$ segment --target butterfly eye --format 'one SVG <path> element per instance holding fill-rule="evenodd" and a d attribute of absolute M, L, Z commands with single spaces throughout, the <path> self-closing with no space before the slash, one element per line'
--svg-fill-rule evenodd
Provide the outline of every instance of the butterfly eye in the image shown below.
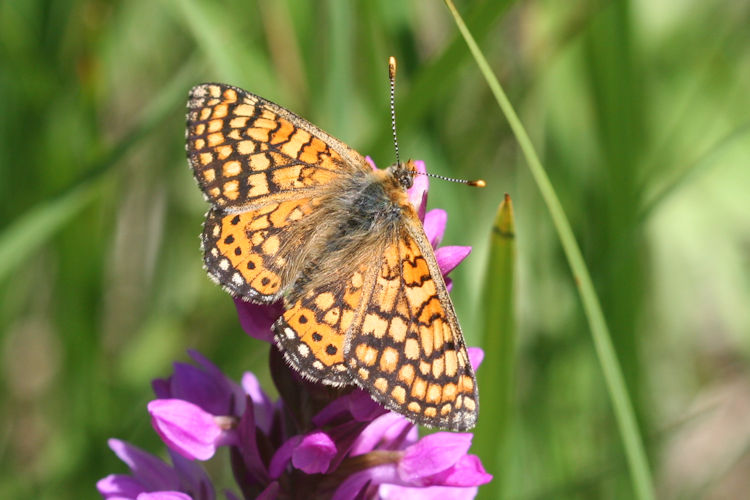
<path fill-rule="evenodd" d="M 394 177 L 401 187 L 405 190 L 411 188 L 413 184 L 413 179 L 417 172 L 411 160 L 409 160 L 406 164 L 400 163 L 389 167 L 388 170 Z"/>
<path fill-rule="evenodd" d="M 413 183 L 414 176 L 417 172 L 404 168 L 403 167 L 397 175 L 399 183 L 404 189 L 408 189 L 412 187 Z"/>

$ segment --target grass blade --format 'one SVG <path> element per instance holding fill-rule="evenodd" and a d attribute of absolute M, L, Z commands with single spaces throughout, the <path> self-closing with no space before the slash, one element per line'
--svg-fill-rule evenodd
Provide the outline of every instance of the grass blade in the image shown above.
<path fill-rule="evenodd" d="M 515 135 L 533 177 L 547 206 L 579 291 L 586 317 L 590 327 L 596 351 L 604 376 L 625 450 L 633 485 L 637 498 L 650 500 L 654 498 L 653 484 L 647 459 L 631 402 L 628 395 L 619 363 L 611 341 L 611 336 L 590 276 L 566 215 L 526 131 L 484 56 L 466 27 L 451 0 L 444 0 L 491 90 Z"/>
<path fill-rule="evenodd" d="M 491 235 L 489 259 L 485 277 L 482 305 L 484 304 L 483 346 L 485 351 L 485 359 L 477 374 L 482 392 L 480 421 L 475 432 L 474 449 L 481 458 L 486 469 L 495 473 L 494 480 L 480 490 L 481 496 L 488 498 L 503 498 L 505 473 L 508 467 L 502 465 L 510 458 L 509 439 L 514 402 L 515 372 L 515 354 L 516 336 L 514 307 L 515 255 L 516 249 L 513 210 L 510 197 L 506 194 L 498 209 Z"/>

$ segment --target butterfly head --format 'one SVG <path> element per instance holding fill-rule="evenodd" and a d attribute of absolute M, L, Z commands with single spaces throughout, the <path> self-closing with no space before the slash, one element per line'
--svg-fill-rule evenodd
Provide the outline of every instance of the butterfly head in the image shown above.
<path fill-rule="evenodd" d="M 410 159 L 405 163 L 397 163 L 388 167 L 387 171 L 395 178 L 400 186 L 405 190 L 412 187 L 414 176 L 417 175 L 417 169 L 414 161 Z"/>

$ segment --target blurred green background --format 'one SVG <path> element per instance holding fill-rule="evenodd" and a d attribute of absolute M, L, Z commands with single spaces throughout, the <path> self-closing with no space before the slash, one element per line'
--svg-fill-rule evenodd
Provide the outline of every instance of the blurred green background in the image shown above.
<path fill-rule="evenodd" d="M 92 498 L 96 479 L 126 469 L 106 447 L 107 437 L 120 437 L 155 453 L 164 453 L 145 412 L 152 378 L 169 375 L 173 360 L 186 360 L 185 348 L 197 348 L 235 378 L 248 369 L 258 372 L 267 388 L 266 347 L 241 332 L 231 300 L 202 271 L 198 240 L 205 205 L 186 165 L 184 150 L 185 100 L 190 86 L 207 80 L 235 84 L 286 106 L 385 166 L 393 161 L 388 110 L 387 56 L 398 57 L 397 110 L 401 155 L 425 160 L 433 173 L 488 180 L 484 191 L 433 180 L 429 205 L 450 211 L 445 244 L 474 245 L 474 253 L 454 274 L 454 301 L 469 344 L 478 346 L 485 337 L 513 339 L 512 367 L 501 380 L 482 380 L 482 405 L 495 405 L 504 384 L 511 384 L 508 428 L 499 433 L 480 417 L 481 451 L 497 481 L 481 490 L 486 498 L 631 498 L 633 493 L 611 406 L 576 289 L 550 219 L 509 130 L 442 1 L 166 1 L 28 0 L 0 3 L 0 369 L 0 498 Z M 648 452 L 658 495 L 663 498 L 740 498 L 750 491 L 750 34 L 750 2 L 721 1 L 484 1 L 457 3 L 524 122 L 568 214 L 601 299 Z M 514 199 L 516 241 L 513 331 L 483 331 L 487 315 L 501 306 L 486 300 L 479 283 L 502 284 L 504 280 L 486 273 L 492 221 L 505 191 Z"/>

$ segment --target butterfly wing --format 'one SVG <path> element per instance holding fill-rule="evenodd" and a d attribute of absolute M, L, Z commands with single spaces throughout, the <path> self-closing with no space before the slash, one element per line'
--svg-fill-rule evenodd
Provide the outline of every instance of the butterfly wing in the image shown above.
<path fill-rule="evenodd" d="M 189 94 L 186 137 L 186 147 L 190 166 L 200 187 L 213 206 L 204 225 L 202 240 L 205 267 L 212 278 L 234 295 L 259 303 L 269 303 L 278 299 L 301 264 L 303 241 L 293 227 L 318 207 L 319 196 L 342 179 L 371 171 L 364 158 L 355 151 L 298 116 L 271 102 L 235 87 L 221 84 L 203 84 L 193 88 Z"/>
<path fill-rule="evenodd" d="M 377 267 L 372 290 L 360 315 L 358 328 L 352 330 L 346 345 L 344 359 L 355 382 L 370 393 L 376 401 L 418 423 L 428 426 L 466 431 L 474 426 L 478 415 L 478 396 L 475 376 L 469 360 L 462 333 L 431 247 L 415 215 L 406 219 L 403 233 L 388 245 Z"/>
<path fill-rule="evenodd" d="M 321 187 L 335 181 L 337 176 L 369 171 L 369 166 L 360 154 L 293 113 L 271 102 L 236 87 L 220 84 L 202 84 L 191 89 L 188 103 L 186 148 L 190 165 L 201 189 L 213 205 L 228 212 L 237 212 L 268 203 L 309 196 Z"/>
<path fill-rule="evenodd" d="M 344 361 L 345 342 L 348 332 L 357 321 L 363 301 L 367 278 L 368 266 L 363 266 L 348 275 L 342 272 L 342 279 L 319 287 L 312 288 L 290 306 L 274 325 L 275 341 L 282 351 L 287 362 L 296 370 L 308 379 L 336 386 L 354 383 Z"/>
<path fill-rule="evenodd" d="M 275 338 L 288 363 L 305 377 L 331 385 L 355 383 L 369 392 L 376 401 L 420 424 L 456 430 L 465 430 L 474 427 L 478 411 L 478 397 L 475 379 L 461 331 L 431 247 L 418 220 L 414 223 L 409 221 L 399 237 L 381 246 L 380 257 L 353 271 L 341 271 L 341 280 L 314 288 L 290 305 L 274 326 Z"/>
<path fill-rule="evenodd" d="M 255 303 L 268 304 L 278 299 L 290 281 L 287 271 L 290 264 L 288 255 L 298 255 L 301 244 L 292 232 L 294 224 L 317 208 L 320 199 L 301 198 L 292 200 L 270 203 L 255 209 L 233 214 L 214 208 L 209 211 L 201 238 L 205 267 L 210 277 L 233 295 L 243 297 Z"/>

